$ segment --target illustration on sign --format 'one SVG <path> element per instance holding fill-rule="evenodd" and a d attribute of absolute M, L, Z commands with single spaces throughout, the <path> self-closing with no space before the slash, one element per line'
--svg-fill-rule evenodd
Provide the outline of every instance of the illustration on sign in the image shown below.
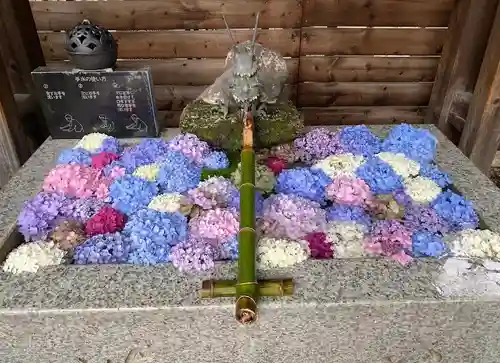
<path fill-rule="evenodd" d="M 106 132 L 110 133 L 114 131 L 115 130 L 115 126 L 113 121 L 108 119 L 109 118 L 105 115 L 99 115 L 98 118 L 101 123 L 97 126 L 93 128 L 95 129 L 93 130 Z"/>
<path fill-rule="evenodd" d="M 82 125 L 70 114 L 65 114 L 64 117 L 66 124 L 61 126 L 60 129 L 61 130 L 65 132 L 73 132 L 80 133 L 84 132 L 84 129 Z"/>
<path fill-rule="evenodd" d="M 132 123 L 126 126 L 126 129 L 129 130 L 142 131 L 147 132 L 148 128 L 147 124 L 140 118 L 137 115 L 133 114 L 130 118 L 132 121 Z"/>

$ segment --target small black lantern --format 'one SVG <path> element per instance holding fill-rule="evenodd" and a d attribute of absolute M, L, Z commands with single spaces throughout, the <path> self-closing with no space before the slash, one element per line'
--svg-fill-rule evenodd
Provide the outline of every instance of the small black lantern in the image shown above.
<path fill-rule="evenodd" d="M 67 34 L 65 49 L 69 55 L 71 61 L 76 68 L 84 70 L 93 70 L 110 68 L 114 68 L 117 58 L 117 43 L 110 32 L 101 26 L 92 24 L 89 20 L 84 20 L 71 29 Z"/>

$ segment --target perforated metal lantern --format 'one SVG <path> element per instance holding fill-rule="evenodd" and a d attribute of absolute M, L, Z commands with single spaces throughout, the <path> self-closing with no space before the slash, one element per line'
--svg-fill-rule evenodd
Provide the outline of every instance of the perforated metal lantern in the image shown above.
<path fill-rule="evenodd" d="M 72 28 L 67 34 L 65 49 L 68 53 L 71 61 L 76 68 L 88 70 L 92 70 L 109 68 L 113 68 L 116 63 L 117 57 L 117 43 L 109 31 L 101 26 L 92 24 L 89 20 L 84 20 L 79 24 Z"/>

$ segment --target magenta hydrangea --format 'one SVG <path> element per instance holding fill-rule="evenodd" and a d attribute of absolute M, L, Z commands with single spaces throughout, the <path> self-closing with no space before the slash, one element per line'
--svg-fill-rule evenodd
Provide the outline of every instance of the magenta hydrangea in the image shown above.
<path fill-rule="evenodd" d="M 232 236 L 237 234 L 239 230 L 239 217 L 235 209 L 216 208 L 209 210 L 203 211 L 197 216 L 193 218 L 189 221 L 189 237 L 200 240 L 206 240 L 215 246 L 223 242 Z"/>
<path fill-rule="evenodd" d="M 371 200 L 373 196 L 367 183 L 361 179 L 342 176 L 335 179 L 332 183 L 327 186 L 326 191 L 327 198 L 336 203 L 341 204 L 355 206 L 361 206 L 366 205 L 367 201 Z"/>
<path fill-rule="evenodd" d="M 307 163 L 311 163 L 325 158 L 329 156 L 341 153 L 342 149 L 340 144 L 339 135 L 325 128 L 316 128 L 294 141 L 294 146 L 299 154 L 300 160 Z"/>
<path fill-rule="evenodd" d="M 187 157 L 198 165 L 202 166 L 204 160 L 210 152 L 210 148 L 207 142 L 200 140 L 196 135 L 189 133 L 182 133 L 173 138 L 168 144 L 168 148 L 172 150 L 181 152 Z"/>
<path fill-rule="evenodd" d="M 382 220 L 374 223 L 370 236 L 365 241 L 365 248 L 368 252 L 393 259 L 404 265 L 408 264 L 412 261 L 412 257 L 407 252 L 412 250 L 412 245 L 411 232 L 401 223 L 395 220 Z"/>
<path fill-rule="evenodd" d="M 314 202 L 299 196 L 283 194 L 277 194 L 271 196 L 264 201 L 263 210 L 263 215 L 259 223 L 259 228 L 267 237 L 281 238 L 300 239 L 312 232 L 324 232 L 326 227 L 326 212 L 320 207 L 319 203 Z"/>

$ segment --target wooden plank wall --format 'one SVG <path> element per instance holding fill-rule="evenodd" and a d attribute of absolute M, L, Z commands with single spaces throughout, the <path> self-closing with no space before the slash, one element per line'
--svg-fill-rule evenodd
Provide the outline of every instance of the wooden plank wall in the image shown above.
<path fill-rule="evenodd" d="M 357 123 L 422 122 L 429 100 L 451 12 L 457 0 L 158 0 L 110 1 L 32 1 L 31 6 L 46 60 L 50 63 L 65 61 L 64 31 L 85 18 L 111 29 L 119 43 L 120 64 L 129 66 L 147 64 L 152 65 L 157 104 L 169 127 L 177 124 L 179 111 L 194 98 L 222 72 L 226 55 L 231 43 L 220 14 L 225 13 L 238 41 L 247 40 L 251 35 L 255 12 L 262 11 L 258 41 L 288 57 L 292 98 L 303 111 L 308 124 L 350 124 Z"/>

